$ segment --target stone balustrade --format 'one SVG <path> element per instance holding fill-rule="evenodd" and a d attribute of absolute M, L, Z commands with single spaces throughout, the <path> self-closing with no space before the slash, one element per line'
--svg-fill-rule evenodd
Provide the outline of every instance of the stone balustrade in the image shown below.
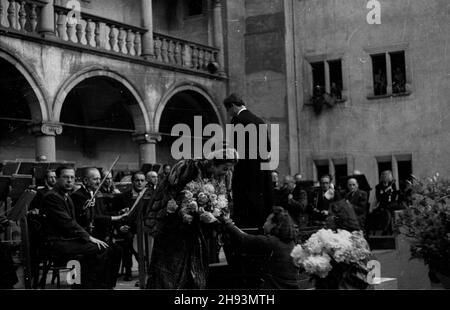
<path fill-rule="evenodd" d="M 28 0 L 24 1 L 6 0 L 0 0 L 0 27 L 15 31 L 19 31 L 28 34 L 34 34 L 38 32 L 39 23 L 40 23 L 41 10 L 45 3 L 44 2 L 35 0 L 33 1 Z"/>
<path fill-rule="evenodd" d="M 83 12 L 74 13 L 71 9 L 43 0 L 28 0 L 24 1 L 8 0 L 0 0 L 0 30 L 4 29 L 3 33 L 8 33 L 25 38 L 30 35 L 37 37 L 54 40 L 61 43 L 97 51 L 115 54 L 175 68 L 186 69 L 204 73 L 220 75 L 223 70 L 223 65 L 220 59 L 220 49 L 153 32 L 152 40 L 147 40 L 153 48 L 151 55 L 143 55 L 143 36 L 149 33 L 147 29 L 125 24 Z"/>
<path fill-rule="evenodd" d="M 105 50 L 125 55 L 134 56 L 140 56 L 142 52 L 141 37 L 146 30 L 142 28 L 124 24 L 96 16 L 84 13 L 77 15 L 68 15 L 71 9 L 55 5 L 55 24 L 56 36 L 58 39 L 76 44 Z"/>
<path fill-rule="evenodd" d="M 154 60 L 163 63 L 192 69 L 202 71 L 209 71 L 208 65 L 213 64 L 219 65 L 217 62 L 218 49 L 191 42 L 161 34 L 154 33 Z"/>

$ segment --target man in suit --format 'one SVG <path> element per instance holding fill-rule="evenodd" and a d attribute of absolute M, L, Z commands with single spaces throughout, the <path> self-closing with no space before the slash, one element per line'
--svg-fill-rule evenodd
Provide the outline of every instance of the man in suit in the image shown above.
<path fill-rule="evenodd" d="M 243 125 L 245 127 L 252 125 L 256 127 L 257 139 L 256 145 L 249 140 L 256 138 L 249 135 L 249 132 L 245 132 L 245 144 L 244 151 L 239 145 L 230 145 L 239 151 L 239 161 L 234 169 L 232 181 L 233 209 L 233 218 L 239 227 L 250 228 L 260 228 L 264 223 L 268 215 L 272 212 L 273 200 L 273 187 L 271 175 L 271 171 L 261 169 L 261 165 L 264 161 L 258 152 L 260 141 L 258 141 L 260 136 L 259 131 L 268 129 L 260 129 L 260 125 L 266 125 L 264 121 L 247 109 L 243 100 L 236 94 L 232 94 L 224 100 L 224 105 L 231 120 L 231 125 Z M 267 132 L 267 151 L 270 151 L 270 146 L 269 135 Z M 239 134 L 235 133 L 235 144 L 238 143 L 236 136 Z M 250 158 L 252 154 L 256 155 L 256 158 Z"/>
<path fill-rule="evenodd" d="M 150 191 L 150 195 L 155 190 L 158 183 L 158 174 L 154 171 L 148 171 L 146 175 L 147 187 L 148 187 Z"/>
<path fill-rule="evenodd" d="M 328 215 L 330 208 L 330 204 L 336 201 L 337 197 L 335 196 L 335 192 L 334 187 L 331 181 L 332 181 L 331 176 L 327 175 L 323 175 L 320 179 L 320 189 L 315 195 L 312 207 L 311 217 L 312 221 L 321 222 L 325 221 Z"/>
<path fill-rule="evenodd" d="M 366 226 L 366 219 L 368 212 L 368 204 L 367 193 L 363 191 L 359 190 L 359 184 L 355 178 L 350 178 L 347 182 L 348 193 L 345 196 L 346 201 L 352 205 L 357 216 L 360 226 L 363 230 Z"/>
<path fill-rule="evenodd" d="M 107 252 L 108 246 L 105 242 L 95 238 L 77 223 L 75 213 L 73 202 L 69 194 L 73 190 L 75 179 L 75 173 L 74 168 L 66 166 L 61 166 L 56 171 L 57 182 L 54 188 L 44 196 L 41 206 L 42 212 L 45 217 L 45 221 L 44 230 L 49 250 L 68 260 L 75 258 L 78 255 L 83 255 L 83 259 L 81 262 L 81 283 L 84 288 L 107 288 L 106 278 L 108 254 Z"/>
<path fill-rule="evenodd" d="M 44 181 L 45 184 L 44 187 L 38 189 L 35 196 L 30 205 L 30 213 L 34 214 L 38 214 L 39 213 L 40 205 L 45 194 L 48 192 L 55 186 L 56 182 L 56 176 L 55 171 L 51 170 L 47 170 L 46 175 Z"/>
<path fill-rule="evenodd" d="M 100 171 L 96 168 L 88 168 L 84 170 L 83 183 L 80 189 L 71 194 L 72 199 L 74 204 L 77 222 L 87 231 L 92 233 L 93 236 L 107 243 L 110 248 L 110 259 L 108 260 L 111 264 L 108 268 L 109 271 L 107 279 L 108 287 L 115 288 L 117 278 L 119 271 L 122 254 L 122 248 L 114 242 L 113 233 L 113 224 L 122 220 L 127 216 L 126 212 L 120 215 L 107 209 L 101 196 L 93 197 L 94 192 L 100 187 Z"/>

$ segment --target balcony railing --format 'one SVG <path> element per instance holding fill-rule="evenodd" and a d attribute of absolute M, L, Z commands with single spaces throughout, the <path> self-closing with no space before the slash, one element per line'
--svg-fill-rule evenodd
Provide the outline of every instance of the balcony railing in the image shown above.
<path fill-rule="evenodd" d="M 69 46 L 97 52 L 104 52 L 109 55 L 125 57 L 135 60 L 153 63 L 171 67 L 210 74 L 215 73 L 214 66 L 219 67 L 218 60 L 219 49 L 153 32 L 153 47 L 154 53 L 153 57 L 142 58 L 142 36 L 148 31 L 143 28 L 125 24 L 101 17 L 82 12 L 77 15 L 72 15 L 76 20 L 69 18 L 70 9 L 59 5 L 54 5 L 55 23 L 55 41 Z M 18 1 L 14 0 L 0 0 L 0 29 L 5 29 L 9 32 L 16 34 L 37 37 L 40 29 L 41 12 L 45 2 L 37 0 Z M 211 71 L 209 64 L 213 64 L 213 70 Z"/>
<path fill-rule="evenodd" d="M 19 31 L 26 34 L 37 34 L 40 22 L 41 10 L 45 3 L 41 1 L 35 0 L 18 1 L 12 0 L 0 0 L 0 27 L 12 30 Z"/>
<path fill-rule="evenodd" d="M 69 42 L 83 46 L 87 46 L 95 48 L 132 56 L 140 56 L 142 52 L 141 39 L 142 34 L 147 31 L 145 29 L 124 24 L 107 19 L 85 13 L 79 13 L 80 20 L 76 19 L 73 21 L 68 18 L 68 15 L 71 10 L 65 7 L 55 5 L 55 12 L 56 16 L 55 21 L 56 36 L 60 40 Z"/>

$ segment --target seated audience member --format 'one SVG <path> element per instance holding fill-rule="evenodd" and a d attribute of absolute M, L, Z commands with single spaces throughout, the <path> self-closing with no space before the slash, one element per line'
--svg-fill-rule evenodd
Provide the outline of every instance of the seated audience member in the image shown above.
<path fill-rule="evenodd" d="M 293 180 L 288 180 L 289 184 L 288 187 L 291 189 L 287 196 L 287 200 L 285 206 L 286 210 L 288 211 L 290 215 L 297 227 L 302 227 L 308 225 L 308 216 L 307 211 L 308 203 L 308 199 L 306 190 L 302 187 L 301 182 L 301 178 L 295 184 Z"/>
<path fill-rule="evenodd" d="M 355 178 L 350 178 L 347 182 L 348 193 L 345 196 L 346 201 L 352 205 L 357 216 L 361 228 L 364 229 L 366 226 L 366 219 L 368 212 L 368 204 L 367 193 L 363 191 L 359 190 L 359 184 Z"/>
<path fill-rule="evenodd" d="M 330 208 L 330 204 L 336 201 L 334 186 L 331 182 L 331 176 L 325 175 L 320 178 L 320 190 L 315 193 L 314 199 L 312 205 L 312 210 L 310 215 L 313 222 L 318 222 L 325 221 L 327 217 L 327 213 Z"/>
<path fill-rule="evenodd" d="M 393 213 L 398 207 L 397 200 L 398 202 L 398 193 L 395 180 L 393 178 L 391 170 L 387 170 L 382 172 L 381 177 L 380 176 L 381 181 L 375 188 L 376 199 L 375 208 L 370 216 L 370 231 L 381 231 L 383 235 L 389 235 L 393 233 Z"/>
<path fill-rule="evenodd" d="M 60 166 L 56 171 L 57 182 L 54 188 L 45 195 L 42 201 L 41 210 L 45 216 L 45 220 L 43 228 L 45 233 L 47 248 L 60 257 L 64 257 L 67 260 L 73 259 L 78 255 L 83 255 L 81 262 L 81 284 L 83 288 L 109 288 L 107 282 L 108 250 L 108 245 L 104 242 L 92 236 L 76 222 L 75 210 L 72 199 L 69 195 L 73 188 L 75 180 L 75 172 L 72 167 L 64 166 Z"/>
<path fill-rule="evenodd" d="M 107 269 L 111 272 L 108 275 L 107 282 L 110 288 L 115 287 L 117 278 L 119 271 L 122 254 L 122 250 L 120 246 L 116 245 L 113 239 L 113 224 L 121 221 L 126 218 L 127 214 L 118 215 L 110 210 L 107 210 L 102 197 L 98 196 L 92 197 L 100 185 L 100 171 L 96 168 L 89 168 L 84 170 L 83 182 L 82 187 L 70 195 L 74 204 L 77 222 L 87 231 L 95 237 L 105 242 L 109 245 L 110 265 Z"/>
<path fill-rule="evenodd" d="M 274 207 L 273 213 L 267 219 L 264 225 L 264 235 L 250 235 L 240 230 L 229 217 L 221 217 L 220 220 L 223 224 L 225 229 L 230 235 L 231 241 L 240 251 L 249 255 L 253 255 L 259 259 L 258 265 L 261 266 L 261 283 L 259 288 L 264 289 L 299 289 L 298 282 L 299 270 L 293 263 L 292 257 L 290 255 L 295 245 L 294 239 L 295 233 L 292 220 L 287 212 L 282 207 Z"/>
<path fill-rule="evenodd" d="M 124 281 L 132 281 L 132 256 L 138 257 L 133 245 L 134 238 L 137 230 L 137 215 L 144 210 L 140 207 L 144 205 L 144 200 L 149 200 L 150 198 L 151 192 L 147 186 L 145 175 L 143 172 L 135 172 L 132 176 L 132 188 L 129 190 L 122 193 L 114 198 L 113 205 L 113 210 L 128 210 L 129 216 L 125 221 L 121 221 L 116 227 L 118 242 L 123 249 L 122 262 L 125 272 Z M 141 193 L 142 195 L 142 202 L 134 210 L 130 210 Z"/>

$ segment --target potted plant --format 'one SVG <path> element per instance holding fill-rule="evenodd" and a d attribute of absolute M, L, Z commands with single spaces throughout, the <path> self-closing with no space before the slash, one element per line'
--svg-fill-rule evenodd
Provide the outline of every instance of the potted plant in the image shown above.
<path fill-rule="evenodd" d="M 397 230 L 407 236 L 411 243 L 411 259 L 417 258 L 422 259 L 429 268 L 430 279 L 433 283 L 439 281 L 446 288 L 450 288 L 450 180 L 440 179 L 437 173 L 433 178 L 429 178 L 425 180 L 420 180 L 414 177 L 411 183 L 411 190 L 412 196 L 411 203 L 399 214 L 399 218 L 396 224 Z"/>

